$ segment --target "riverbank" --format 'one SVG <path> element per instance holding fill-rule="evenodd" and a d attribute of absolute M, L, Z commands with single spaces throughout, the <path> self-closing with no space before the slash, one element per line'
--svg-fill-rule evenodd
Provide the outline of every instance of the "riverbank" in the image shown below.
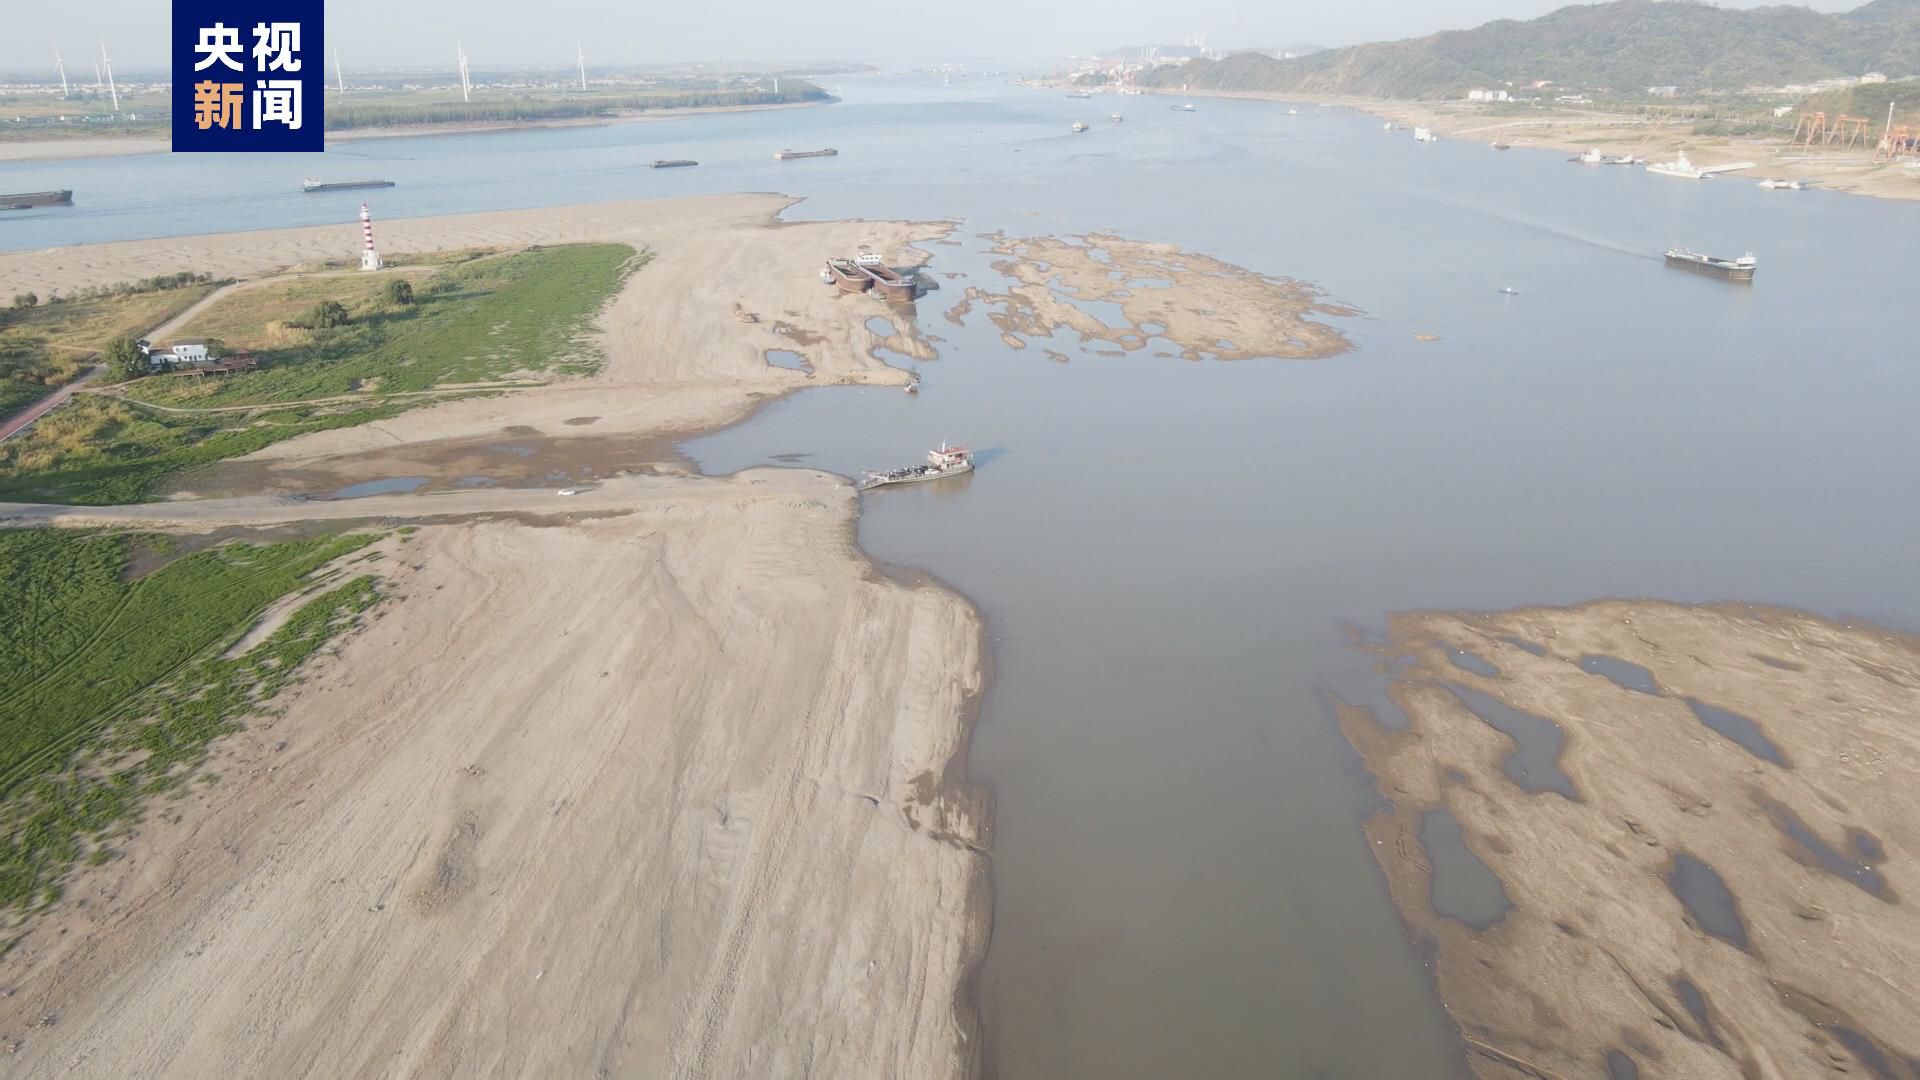
<path fill-rule="evenodd" d="M 756 105 L 707 106 L 621 113 L 614 116 L 479 123 L 419 124 L 328 131 L 325 141 L 330 145 L 380 138 L 468 134 L 548 128 L 615 126 L 718 114 L 798 109 L 830 104 L 830 100 Z M 67 138 L 0 141 L 0 163 L 138 155 L 170 152 L 171 139 L 132 136 L 121 138 Z"/>
<path fill-rule="evenodd" d="M 378 566 L 384 599 L 369 626 L 344 638 L 246 730 L 215 745 L 206 783 L 151 814 L 110 860 L 75 871 L 60 905 L 26 919 L 0 966 L 12 994 L 0 1003 L 0 1030 L 22 1071 L 245 1073 L 296 1070 L 322 1051 L 347 1070 L 966 1076 L 978 1068 L 979 1038 L 965 984 L 986 942 L 985 800 L 966 785 L 962 753 L 981 678 L 980 619 L 962 598 L 934 584 L 886 578 L 853 545 L 857 498 L 844 480 L 797 469 L 700 478 L 674 465 L 673 438 L 737 418 L 787 389 L 831 381 L 899 386 L 908 375 L 877 360 L 865 321 L 885 308 L 820 285 L 823 257 L 868 246 L 906 265 L 948 226 L 894 222 L 779 223 L 784 197 L 731 196 L 394 221 L 382 234 L 390 254 L 593 241 L 627 243 L 652 255 L 599 318 L 602 371 L 523 392 L 418 409 L 370 426 L 293 439 L 213 472 L 263 495 L 115 508 L 0 508 L 14 524 L 108 524 L 189 532 L 415 521 L 419 529 Z M 650 475 L 605 478 L 558 498 L 551 485 L 310 502 L 274 496 L 315 482 L 379 480 L 399 464 L 545 440 L 590 457 L 599 441 L 652 444 Z M 67 288 L 126 279 L 144 264 L 222 265 L 249 276 L 349 255 L 355 230 L 322 227 L 0 255 L 0 281 Z M 804 354 L 812 375 L 767 363 L 772 347 Z"/>
<path fill-rule="evenodd" d="M 1826 190 L 1897 200 L 1920 200 L 1920 172 L 1895 163 L 1873 163 L 1871 147 L 1847 151 L 1793 149 L 1784 140 L 1693 135 L 1693 121 L 1655 122 L 1642 117 L 1575 110 L 1543 110 L 1539 115 L 1511 116 L 1492 114 L 1485 107 L 1453 102 L 1406 101 L 1358 97 L 1221 91 L 1155 91 L 1161 95 L 1320 104 L 1362 111 L 1404 127 L 1425 126 L 1442 137 L 1508 143 L 1515 149 L 1540 149 L 1576 155 L 1593 148 L 1608 156 L 1631 155 L 1657 161 L 1670 160 L 1683 149 L 1697 166 L 1755 162 L 1755 167 L 1727 174 L 1733 177 L 1806 179 Z"/>
<path fill-rule="evenodd" d="M 1477 614 L 1426 613 L 1396 616 L 1375 652 L 1390 673 L 1388 714 L 1343 704 L 1339 721 L 1386 800 L 1365 829 L 1413 939 L 1430 955 L 1441 1000 L 1465 1037 L 1476 1073 L 1484 1077 L 1660 1074 L 1691 1077 L 1808 1076 L 1837 1072 L 1906 1077 L 1920 1054 L 1910 1022 L 1920 951 L 1920 924 L 1906 898 L 1920 890 L 1911 855 L 1920 845 L 1920 805 L 1906 780 L 1919 765 L 1920 644 L 1876 627 L 1733 605 L 1700 607 L 1647 601 Z"/>

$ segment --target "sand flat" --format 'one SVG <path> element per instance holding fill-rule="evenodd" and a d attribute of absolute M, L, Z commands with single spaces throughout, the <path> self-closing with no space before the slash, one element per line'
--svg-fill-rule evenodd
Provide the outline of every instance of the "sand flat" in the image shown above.
<path fill-rule="evenodd" d="M 845 484 L 812 472 L 762 471 L 731 480 L 684 480 L 629 495 L 629 512 L 561 526 L 506 522 L 427 526 L 384 561 L 391 598 L 267 718 L 221 744 L 209 769 L 221 778 L 179 803 L 157 806 L 118 860 L 76 876 L 70 897 L 6 955 L 0 1034 L 22 1041 L 9 1072 L 111 1075 L 738 1075 L 937 1076 L 963 1074 L 976 1044 L 954 996 L 985 930 L 976 804 L 939 781 L 962 741 L 961 711 L 978 688 L 978 620 L 955 595 L 878 578 L 850 544 L 854 496 Z"/>
<path fill-rule="evenodd" d="M 1911 779 L 1920 767 L 1920 642 L 1873 627 L 1766 609 L 1625 601 L 1485 614 L 1423 613 L 1396 616 L 1378 653 L 1394 667 L 1390 694 L 1411 725 L 1386 731 L 1363 708 L 1341 707 L 1341 727 L 1365 760 L 1387 804 L 1366 829 L 1410 933 L 1432 956 L 1440 997 L 1466 1039 L 1475 1072 L 1486 1078 L 1628 1075 L 1687 1077 L 1912 1076 L 1920 1057 L 1912 1003 L 1920 996 L 1919 815 Z M 1515 782 L 1515 746 L 1486 702 L 1557 725 L 1565 787 Z M 1479 923 L 1445 907 L 1462 894 L 1442 887 L 1491 871 L 1506 902 Z M 1481 869 L 1423 848 L 1422 819 L 1444 810 Z"/>

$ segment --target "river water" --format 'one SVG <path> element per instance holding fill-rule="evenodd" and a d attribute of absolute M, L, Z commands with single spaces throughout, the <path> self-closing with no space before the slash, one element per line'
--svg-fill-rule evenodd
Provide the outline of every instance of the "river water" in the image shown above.
<path fill-rule="evenodd" d="M 1910 343 L 1911 282 L 1920 279 L 1920 206 L 1813 192 L 1768 192 L 1735 178 L 1692 183 L 1456 139 L 1425 147 L 1357 113 L 1214 100 L 1177 114 L 1160 98 L 1077 100 L 1000 84 L 848 78 L 842 105 L 621 126 L 353 143 L 323 160 L 140 158 L 0 166 L 0 191 L 73 186 L 81 205 L 0 224 L 0 248 L 351 219 L 365 193 L 302 196 L 301 175 L 398 179 L 374 201 L 386 217 L 747 188 L 808 196 L 789 216 L 959 219 L 961 246 L 929 245 L 940 290 L 919 302 L 917 326 L 941 339 L 917 397 L 874 389 L 806 390 L 684 448 L 710 472 L 788 461 L 843 473 L 913 461 L 943 437 L 976 447 L 974 476 L 867 497 L 859 540 L 878 559 L 926 568 L 976 601 L 990 624 L 993 675 L 969 765 L 996 796 L 994 934 L 981 992 L 998 1077 L 1446 1076 L 1463 1068 L 1419 955 L 1407 944 L 1359 826 L 1372 792 L 1329 719 L 1325 695 L 1373 685 L 1344 631 L 1411 607 L 1490 608 L 1627 596 L 1778 603 L 1920 631 L 1920 503 L 1914 493 L 1920 375 Z M 1193 363 L 1152 354 L 1098 357 L 1067 336 L 1014 352 L 978 311 L 957 327 L 940 317 L 969 283 L 1004 288 L 977 233 L 1021 236 L 1106 230 L 1313 282 L 1362 314 L 1336 320 L 1357 348 L 1330 360 Z M 1665 269 L 1657 255 L 1673 242 L 1762 260 L 1750 288 Z M 840 158 L 776 164 L 774 148 L 838 146 Z M 697 169 L 640 169 L 656 156 L 700 159 Z"/>

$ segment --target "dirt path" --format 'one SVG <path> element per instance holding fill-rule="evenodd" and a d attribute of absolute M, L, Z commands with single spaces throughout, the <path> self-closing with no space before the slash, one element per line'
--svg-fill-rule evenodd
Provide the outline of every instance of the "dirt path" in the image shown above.
<path fill-rule="evenodd" d="M 11 418 L 0 422 L 0 441 L 4 441 L 21 431 L 61 404 L 104 371 L 103 367 L 95 364 L 73 381 L 68 383 Z"/>

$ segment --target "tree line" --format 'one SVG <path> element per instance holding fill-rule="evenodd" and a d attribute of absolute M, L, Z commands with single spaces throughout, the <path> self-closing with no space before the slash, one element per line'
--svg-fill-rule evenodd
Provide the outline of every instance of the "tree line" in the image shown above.
<path fill-rule="evenodd" d="M 586 119 L 612 116 L 625 112 L 709 107 L 787 104 L 831 100 L 831 96 L 817 86 L 801 80 L 785 80 L 778 94 L 768 90 L 690 91 L 617 97 L 571 98 L 525 98 L 467 102 L 428 102 L 375 105 L 329 105 L 325 118 L 329 131 L 369 127 L 451 123 L 504 123 L 562 119 Z"/>

